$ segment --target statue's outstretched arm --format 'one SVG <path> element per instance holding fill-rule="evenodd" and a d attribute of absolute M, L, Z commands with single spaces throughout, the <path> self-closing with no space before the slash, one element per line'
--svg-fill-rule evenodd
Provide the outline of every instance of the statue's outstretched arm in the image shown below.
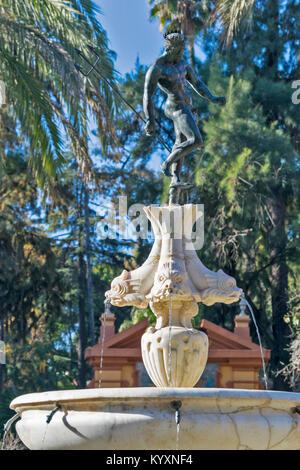
<path fill-rule="evenodd" d="M 197 77 L 193 69 L 189 66 L 187 66 L 187 80 L 191 86 L 196 92 L 198 94 L 202 97 L 214 103 L 226 104 L 226 100 L 225 97 L 218 97 L 213 95 L 208 88 L 202 81 L 201 79 Z"/>
<path fill-rule="evenodd" d="M 155 131 L 155 123 L 154 108 L 152 98 L 156 90 L 157 84 L 160 77 L 160 71 L 156 64 L 153 64 L 146 73 L 144 89 L 143 106 L 144 112 L 147 122 L 145 128 L 147 135 L 154 135 Z"/>

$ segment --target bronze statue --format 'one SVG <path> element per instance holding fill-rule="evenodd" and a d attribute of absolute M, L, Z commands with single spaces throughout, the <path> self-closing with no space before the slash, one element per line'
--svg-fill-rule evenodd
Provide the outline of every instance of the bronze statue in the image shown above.
<path fill-rule="evenodd" d="M 147 120 L 145 127 L 146 134 L 149 136 L 155 135 L 155 119 L 152 98 L 156 90 L 157 85 L 167 96 L 167 100 L 165 104 L 165 114 L 169 119 L 173 120 L 176 139 L 170 155 L 161 166 L 162 172 L 167 176 L 172 177 L 170 188 L 182 188 L 186 185 L 190 186 L 190 183 L 180 183 L 180 174 L 183 163 L 184 157 L 194 150 L 203 146 L 203 141 L 196 121 L 193 115 L 191 98 L 186 88 L 187 81 L 191 86 L 201 97 L 205 98 L 214 103 L 218 103 L 222 105 L 226 103 L 225 97 L 217 97 L 213 95 L 205 84 L 196 76 L 194 71 L 190 65 L 182 59 L 185 48 L 185 38 L 181 33 L 177 32 L 165 33 L 165 49 L 162 55 L 156 59 L 147 72 L 145 81 L 143 107 L 145 116 Z"/>

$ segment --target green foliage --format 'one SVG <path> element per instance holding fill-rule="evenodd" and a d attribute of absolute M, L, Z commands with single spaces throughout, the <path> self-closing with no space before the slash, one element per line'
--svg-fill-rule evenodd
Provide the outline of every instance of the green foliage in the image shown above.
<path fill-rule="evenodd" d="M 153 19 L 159 18 L 160 29 L 163 30 L 166 26 L 166 32 L 171 32 L 180 30 L 185 36 L 188 42 L 189 57 L 192 64 L 195 65 L 195 59 L 194 44 L 198 36 L 205 36 L 206 31 L 210 16 L 209 6 L 208 4 L 213 2 L 194 0 L 148 0 L 150 7 L 150 18 Z"/>
<path fill-rule="evenodd" d="M 0 22 L 0 49 L 2 60 L 0 67 L 0 78 L 5 82 L 6 88 L 7 111 L 13 119 L 23 136 L 27 138 L 30 148 L 30 161 L 41 186 L 45 187 L 45 181 L 50 185 L 57 173 L 61 171 L 66 161 L 64 156 L 67 146 L 71 147 L 85 175 L 91 175 L 92 167 L 83 138 L 84 134 L 85 110 L 81 100 L 85 100 L 91 113 L 96 117 L 99 135 L 109 134 L 113 136 L 113 130 L 111 125 L 114 100 L 106 84 L 101 82 L 94 76 L 85 81 L 73 65 L 78 60 L 74 48 L 85 49 L 87 43 L 93 44 L 101 57 L 102 72 L 108 78 L 113 80 L 113 53 L 108 49 L 106 35 L 97 19 L 94 3 L 88 0 L 64 2 L 53 0 L 14 2 L 7 0 L 0 0 L 1 17 Z M 4 159 L 4 153 L 0 157 Z"/>
<path fill-rule="evenodd" d="M 214 19 L 217 18 L 223 28 L 223 34 L 224 38 L 227 43 L 231 43 L 235 35 L 239 30 L 241 26 L 247 26 L 249 30 L 252 26 L 253 18 L 253 12 L 255 0 L 250 0 L 246 1 L 242 0 L 224 0 L 222 1 L 216 2 L 216 9 L 214 12 Z"/>
<path fill-rule="evenodd" d="M 155 316 L 149 307 L 143 309 L 141 308 L 133 307 L 131 311 L 130 318 L 131 319 L 128 319 L 124 320 L 119 329 L 120 332 L 133 325 L 139 322 L 145 318 L 148 318 L 150 327 L 151 326 L 155 326 L 156 321 L 156 317 Z"/>

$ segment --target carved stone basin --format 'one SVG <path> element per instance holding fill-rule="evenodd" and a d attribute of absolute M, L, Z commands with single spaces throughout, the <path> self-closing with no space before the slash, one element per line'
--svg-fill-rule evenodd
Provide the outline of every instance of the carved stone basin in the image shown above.
<path fill-rule="evenodd" d="M 300 449 L 300 394 L 274 391 L 264 391 L 202 388 L 140 388 L 73 390 L 37 393 L 20 396 L 11 402 L 11 408 L 21 414 L 22 419 L 17 422 L 16 426 L 19 437 L 29 449 L 40 450 L 45 449 L 87 449 L 130 450 L 149 449 L 155 450 L 175 448 L 176 434 L 175 412 L 171 405 L 174 400 L 182 402 L 180 410 L 181 417 L 179 439 L 179 449 L 228 450 L 234 449 L 283 450 L 293 450 Z M 62 407 L 54 414 L 50 423 L 46 424 L 46 419 L 58 403 Z"/>

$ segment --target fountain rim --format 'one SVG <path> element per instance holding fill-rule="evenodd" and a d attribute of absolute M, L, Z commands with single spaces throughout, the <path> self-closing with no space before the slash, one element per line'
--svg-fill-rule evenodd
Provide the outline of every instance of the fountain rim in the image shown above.
<path fill-rule="evenodd" d="M 272 401 L 272 404 L 284 402 L 285 407 L 300 406 L 300 393 L 294 392 L 241 389 L 207 388 L 186 388 L 130 387 L 131 388 L 75 389 L 63 390 L 35 393 L 27 394 L 14 398 L 9 407 L 19 413 L 30 407 L 47 406 L 53 405 L 58 403 L 68 405 L 91 402 L 98 402 L 104 404 L 108 402 L 113 402 L 120 403 L 120 401 L 133 402 L 143 402 L 143 400 L 167 401 L 177 399 L 185 399 L 190 400 L 201 399 L 205 400 L 210 399 L 234 400 L 243 402 L 249 400 L 254 400 L 257 404 Z"/>

